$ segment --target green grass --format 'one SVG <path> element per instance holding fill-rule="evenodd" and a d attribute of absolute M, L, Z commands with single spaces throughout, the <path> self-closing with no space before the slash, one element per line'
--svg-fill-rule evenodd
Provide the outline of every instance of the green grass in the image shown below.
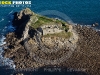
<path fill-rule="evenodd" d="M 64 22 L 66 21 L 60 20 L 56 20 L 56 23 L 61 23 L 62 25 L 61 29 L 66 31 L 66 33 L 69 29 L 69 27 L 68 23 Z"/>
<path fill-rule="evenodd" d="M 31 26 L 35 29 L 39 27 L 44 25 L 48 25 L 49 23 L 49 25 L 58 24 L 59 26 L 58 27 L 62 29 L 63 30 L 65 30 L 59 33 L 50 34 L 44 35 L 42 36 L 44 37 L 57 37 L 68 38 L 72 36 L 72 33 L 71 32 L 67 32 L 69 29 L 68 23 L 66 23 L 66 22 L 62 20 L 58 20 L 51 18 L 49 18 L 44 16 L 38 15 L 36 15 L 34 16 L 38 18 L 38 22 L 37 20 L 34 24 L 34 20 L 33 22 Z M 32 18 L 34 19 L 34 17 Z M 61 25 L 62 23 L 62 27 Z"/>
<path fill-rule="evenodd" d="M 61 25 L 62 23 L 62 26 L 57 26 L 63 30 L 65 30 L 67 32 L 69 29 L 68 23 L 66 23 L 66 22 L 62 20 L 58 20 L 57 18 L 57 20 L 53 18 L 49 18 L 45 16 L 38 15 L 34 15 L 38 18 L 38 21 L 34 23 L 34 20 L 31 26 L 35 29 L 39 27 L 44 25 L 48 25 L 49 23 L 49 25 L 56 24 Z M 34 18 L 34 17 L 33 16 L 33 18 Z"/>
<path fill-rule="evenodd" d="M 43 35 L 43 37 L 60 37 L 65 38 L 69 38 L 73 35 L 71 34 L 73 33 L 69 32 L 61 31 L 63 32 L 51 34 Z"/>
<path fill-rule="evenodd" d="M 49 24 L 47 23 L 51 24 L 49 23 L 54 23 L 54 20 L 51 18 L 50 18 L 43 16 L 39 16 L 38 14 L 37 19 L 38 17 L 38 21 L 32 24 L 31 26 L 36 29 L 37 28 L 45 24 Z"/>
<path fill-rule="evenodd" d="M 40 15 L 39 20 L 45 22 L 43 23 L 49 22 L 53 22 L 55 21 L 51 18 L 45 17 L 46 16 L 41 16 Z"/>

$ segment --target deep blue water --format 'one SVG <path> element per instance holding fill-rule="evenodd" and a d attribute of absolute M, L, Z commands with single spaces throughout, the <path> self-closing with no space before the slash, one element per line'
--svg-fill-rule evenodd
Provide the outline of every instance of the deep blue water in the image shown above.
<path fill-rule="evenodd" d="M 40 0 L 42 1 L 38 0 L 33 0 L 32 10 L 33 10 L 38 13 L 39 12 L 47 10 L 56 10 L 65 14 L 74 22 L 76 23 L 80 23 L 83 24 L 81 23 L 86 24 L 93 24 L 95 22 L 100 22 L 99 20 L 100 18 L 100 14 L 99 16 L 100 12 L 100 0 L 56 0 L 58 1 L 54 0 Z"/>
<path fill-rule="evenodd" d="M 91 25 L 96 22 L 99 23 L 100 23 L 100 0 L 32 0 L 32 4 L 30 8 L 30 9 L 36 13 L 44 15 L 51 17 L 59 18 L 69 22 L 82 24 Z M 12 16 L 10 16 L 10 14 L 16 11 L 20 11 L 22 9 L 26 7 L 16 7 L 18 8 L 12 7 L 0 7 L 0 44 L 2 44 L 2 35 L 3 35 L 8 31 L 6 30 L 12 31 L 11 28 L 12 28 L 11 26 L 11 22 L 10 22 L 12 18 Z M 0 66 L 1 64 L 2 66 L 1 61 L 3 58 L 0 57 Z M 2 52 L 2 50 L 0 47 L 0 52 Z M 6 64 L 8 64 L 7 62 Z"/>
<path fill-rule="evenodd" d="M 58 1 L 54 0 L 40 0 L 42 1 L 38 0 L 33 0 L 33 4 L 34 2 L 32 9 L 33 10 L 36 12 L 39 12 L 47 10 L 56 10 L 61 12 L 65 14 L 69 17 L 70 17 L 71 20 L 76 23 L 80 23 L 83 24 L 81 23 L 86 24 L 93 24 L 95 22 L 100 22 L 99 20 L 100 18 L 100 14 L 99 16 L 100 12 L 100 0 L 56 0 Z"/>
<path fill-rule="evenodd" d="M 45 12 L 45 11 L 49 10 L 51 12 L 47 12 L 49 13 L 53 13 L 57 16 L 59 17 L 59 15 L 58 15 L 55 13 L 58 13 L 55 11 L 59 11 L 59 12 L 64 14 L 68 17 L 75 23 L 86 24 L 90 24 L 88 25 L 95 23 L 95 22 L 99 22 L 100 24 L 100 14 L 99 16 L 100 12 L 100 0 L 56 0 L 58 1 L 54 0 L 32 0 L 32 6 L 29 8 L 32 10 L 36 13 L 38 13 Z M 15 12 L 15 11 L 19 11 L 25 7 L 16 7 L 18 8 L 10 7 L 3 7 L 1 8 L 0 6 L 0 19 L 1 21 L 3 17 L 5 20 L 1 22 L 0 23 L 0 29 L 3 29 L 5 25 L 6 25 L 9 18 L 7 18 L 8 13 L 12 11 Z M 55 10 L 54 12 L 51 10 Z M 49 14 L 46 13 L 46 14 L 47 15 Z M 62 17 L 64 16 L 62 15 L 61 15 Z M 51 16 L 52 15 L 54 14 L 51 14 Z M 44 14 L 45 14 L 45 13 L 42 13 Z M 50 16 L 50 14 L 48 15 Z"/>

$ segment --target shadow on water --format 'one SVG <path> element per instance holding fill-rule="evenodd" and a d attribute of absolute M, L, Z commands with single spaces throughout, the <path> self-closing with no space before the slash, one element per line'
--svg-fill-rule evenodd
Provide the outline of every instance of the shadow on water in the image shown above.
<path fill-rule="evenodd" d="M 9 67 L 7 66 L 0 66 L 0 75 L 10 75 L 15 72 L 14 71 L 13 69 L 9 69 Z"/>
<path fill-rule="evenodd" d="M 19 74 L 28 75 L 89 75 L 86 73 L 81 71 L 77 71 L 70 69 L 69 69 L 65 67 L 56 67 L 48 66 L 50 67 L 46 66 L 48 67 L 42 67 L 38 69 L 35 70 L 25 71 L 26 70 L 22 71 L 21 70 L 15 71 L 11 69 L 6 68 L 8 67 L 0 67 L 0 75 L 15 75 L 19 73 Z"/>

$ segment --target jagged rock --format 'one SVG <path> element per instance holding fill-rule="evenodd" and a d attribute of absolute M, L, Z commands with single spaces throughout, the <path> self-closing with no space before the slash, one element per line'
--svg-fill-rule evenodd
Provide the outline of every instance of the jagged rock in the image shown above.
<path fill-rule="evenodd" d="M 26 16 L 31 16 L 29 15 L 35 14 L 28 8 L 26 8 L 24 9 L 17 14 L 18 19 L 21 19 Z"/>

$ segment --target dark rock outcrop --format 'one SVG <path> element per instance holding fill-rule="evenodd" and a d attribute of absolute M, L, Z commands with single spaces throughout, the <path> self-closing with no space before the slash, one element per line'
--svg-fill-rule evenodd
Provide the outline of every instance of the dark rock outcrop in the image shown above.
<path fill-rule="evenodd" d="M 74 28 L 77 32 L 80 38 L 79 39 L 77 43 L 78 46 L 77 47 L 75 51 L 68 61 L 69 62 L 66 62 L 62 65 L 66 66 L 65 65 L 68 67 L 71 67 L 76 68 L 85 69 L 88 74 L 91 75 L 99 75 L 100 73 L 100 58 L 99 60 L 100 56 L 100 35 L 97 34 L 99 33 L 95 30 L 91 28 L 90 27 L 77 25 L 78 26 L 74 26 Z"/>
<path fill-rule="evenodd" d="M 15 33 L 17 36 L 17 38 L 21 39 L 20 38 L 22 37 L 23 33 L 24 29 L 25 31 L 26 23 L 30 20 L 30 16 L 33 14 L 35 14 L 28 8 L 24 9 L 23 10 L 19 12 L 15 12 L 14 14 L 14 18 L 12 22 L 13 22 L 13 26 L 16 28 Z"/>

